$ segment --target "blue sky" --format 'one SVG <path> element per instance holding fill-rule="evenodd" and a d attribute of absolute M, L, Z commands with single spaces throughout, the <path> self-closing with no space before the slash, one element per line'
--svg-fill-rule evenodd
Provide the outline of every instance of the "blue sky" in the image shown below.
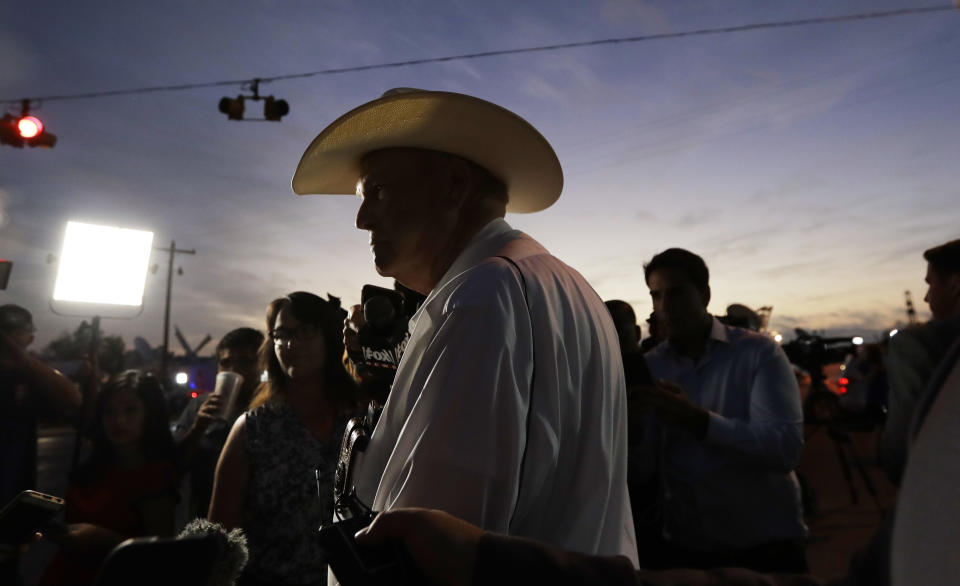
<path fill-rule="evenodd" d="M 960 16 L 957 12 L 583 48 L 279 81 L 260 88 L 290 102 L 291 112 L 281 123 L 236 123 L 216 111 L 221 96 L 240 94 L 240 86 L 44 103 L 38 113 L 60 140 L 53 150 L 0 148 L 0 256 L 16 261 L 10 287 L 0 298 L 32 308 L 44 342 L 79 321 L 54 315 L 48 307 L 55 272 L 46 255 L 57 252 L 66 220 L 75 219 L 155 230 L 158 243 L 198 249 L 198 256 L 177 258 L 185 273 L 174 281 L 173 320 L 192 342 L 242 325 L 260 327 L 268 300 L 294 290 L 329 292 L 356 303 L 362 283 L 387 283 L 374 272 L 365 234 L 352 227 L 359 201 L 347 196 L 294 196 L 288 182 L 304 148 L 329 121 L 391 87 L 409 86 L 469 93 L 503 105 L 528 119 L 553 143 L 565 170 L 565 191 L 556 205 L 540 214 L 507 216 L 588 278 L 603 298 L 627 299 L 642 317 L 650 311 L 641 264 L 662 249 L 680 245 L 703 255 L 712 270 L 713 311 L 721 314 L 728 303 L 774 306 L 773 325 L 865 332 L 887 328 L 903 318 L 903 291 L 910 289 L 924 318 L 922 249 L 960 236 L 960 191 L 954 174 L 960 149 Z M 131 3 L 112 1 L 92 3 L 34 2 L 0 20 L 0 99 L 269 76 L 426 57 L 910 7 L 903 0 L 810 2 L 723 1 L 471 2 L 268 1 Z M 160 342 L 165 282 L 162 273 L 148 277 L 144 311 L 137 319 L 104 321 L 106 331 Z"/>

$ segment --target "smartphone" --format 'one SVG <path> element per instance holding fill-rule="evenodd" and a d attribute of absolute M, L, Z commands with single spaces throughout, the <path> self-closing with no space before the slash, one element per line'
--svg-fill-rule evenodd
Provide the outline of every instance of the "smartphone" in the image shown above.
<path fill-rule="evenodd" d="M 58 497 L 30 490 L 25 490 L 19 494 L 0 511 L 0 543 L 10 546 L 19 546 L 32 540 L 34 534 L 42 529 L 57 515 L 62 511 L 65 505 L 64 500 Z"/>
<path fill-rule="evenodd" d="M 222 562 L 221 544 L 215 535 L 183 537 L 177 539 L 154 537 L 128 539 L 114 548 L 101 566 L 95 586 L 127 586 L 134 584 L 141 586 L 206 586 L 215 566 Z"/>

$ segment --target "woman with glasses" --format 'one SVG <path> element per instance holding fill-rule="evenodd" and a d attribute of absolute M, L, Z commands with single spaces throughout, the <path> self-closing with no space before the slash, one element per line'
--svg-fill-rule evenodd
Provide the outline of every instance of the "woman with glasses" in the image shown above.
<path fill-rule="evenodd" d="M 310 293 L 296 292 L 270 302 L 266 315 L 269 334 L 260 351 L 260 363 L 268 375 L 251 402 L 251 409 L 234 423 L 218 463 L 208 518 L 229 528 L 242 527 L 247 535 L 250 557 L 239 583 L 246 585 L 326 584 L 326 564 L 314 538 L 319 526 L 333 519 L 333 478 L 343 429 L 356 404 L 356 386 L 341 364 L 343 319 L 347 316 L 336 297 L 327 301 Z"/>

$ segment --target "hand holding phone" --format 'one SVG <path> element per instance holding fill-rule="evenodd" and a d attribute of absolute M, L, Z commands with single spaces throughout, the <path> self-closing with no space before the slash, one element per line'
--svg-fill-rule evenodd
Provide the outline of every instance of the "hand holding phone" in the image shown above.
<path fill-rule="evenodd" d="M 19 494 L 0 511 L 0 544 L 16 548 L 33 541 L 36 533 L 43 530 L 46 525 L 58 514 L 63 510 L 65 503 L 61 498 L 30 490 L 26 490 Z"/>

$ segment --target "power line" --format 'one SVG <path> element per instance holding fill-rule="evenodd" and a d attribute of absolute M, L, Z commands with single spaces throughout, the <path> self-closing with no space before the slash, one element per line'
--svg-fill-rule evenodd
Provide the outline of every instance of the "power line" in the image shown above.
<path fill-rule="evenodd" d="M 957 10 L 957 6 L 950 4 L 908 8 L 895 10 L 769 22 L 626 37 L 613 38 L 520 48 L 498 50 L 349 67 L 332 68 L 309 72 L 256 78 L 261 83 L 276 81 L 392 68 L 538 52 L 545 52 L 575 48 L 632 43 L 687 37 L 726 34 L 766 29 L 785 28 L 894 17 Z M 179 91 L 213 87 L 248 84 L 252 79 L 247 79 L 136 88 L 72 94 L 10 99 L 0 99 L 0 102 L 20 102 L 25 99 L 32 101 L 64 101 L 126 95 Z"/>

